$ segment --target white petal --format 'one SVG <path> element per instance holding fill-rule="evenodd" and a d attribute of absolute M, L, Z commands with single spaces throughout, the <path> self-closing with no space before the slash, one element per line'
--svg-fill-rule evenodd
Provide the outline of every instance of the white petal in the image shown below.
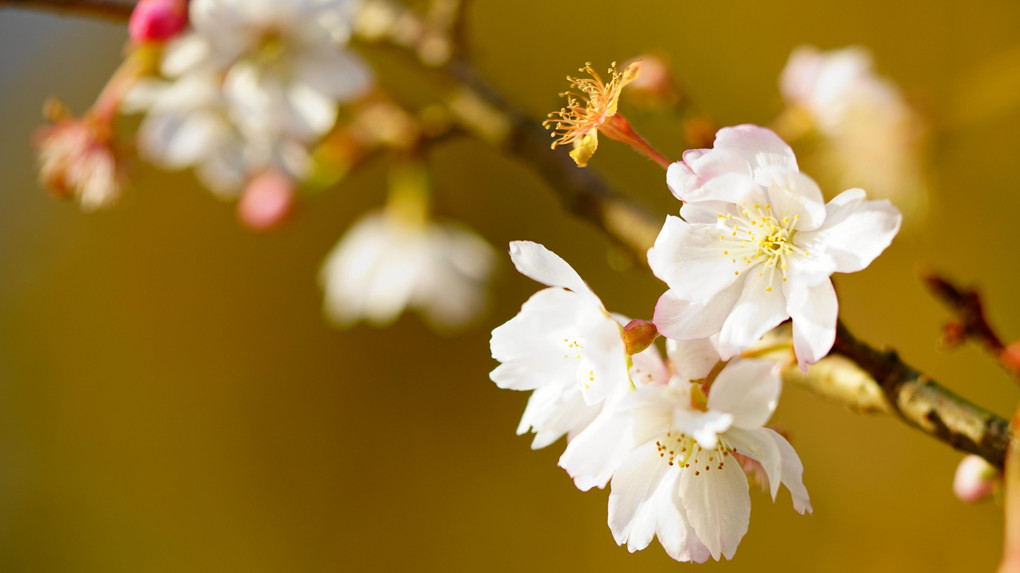
<path fill-rule="evenodd" d="M 295 82 L 286 87 L 286 98 L 292 117 L 288 132 L 300 139 L 310 139 L 324 134 L 334 125 L 337 115 L 337 104 L 333 99 L 301 82 Z"/>
<path fill-rule="evenodd" d="M 722 556 L 731 559 L 748 528 L 750 511 L 750 501 L 746 477 L 738 464 L 728 459 L 719 470 L 717 465 L 706 471 L 690 467 L 682 470 L 679 481 L 679 495 L 685 507 L 689 521 L 700 540 L 706 545 L 714 559 L 718 560 Z"/>
<path fill-rule="evenodd" d="M 540 244 L 528 241 L 512 241 L 510 245 L 510 256 L 518 271 L 532 279 L 549 286 L 561 287 L 582 295 L 586 294 L 595 297 L 595 295 L 574 269 L 561 258 Z"/>
<path fill-rule="evenodd" d="M 726 444 L 733 447 L 737 453 L 747 456 L 759 462 L 765 471 L 769 482 L 771 497 L 775 500 L 782 479 L 781 475 L 782 465 L 781 452 L 769 432 L 773 431 L 763 428 L 749 429 L 734 428 L 725 433 Z"/>
<path fill-rule="evenodd" d="M 747 429 L 760 428 L 766 423 L 778 404 L 781 387 L 777 363 L 770 361 L 754 359 L 741 359 L 729 363 L 721 372 L 711 387 L 708 398 L 708 408 L 712 411 L 728 412 L 733 415 L 735 426 Z"/>
<path fill-rule="evenodd" d="M 681 299 L 671 290 L 667 290 L 659 299 L 654 311 L 653 320 L 660 334 L 669 338 L 680 340 L 703 338 L 718 333 L 743 290 L 743 279 L 724 289 L 704 303 L 694 303 Z"/>
<path fill-rule="evenodd" d="M 689 522 L 677 482 L 680 472 L 670 472 L 662 482 L 659 489 L 656 493 L 655 504 L 657 511 L 657 528 L 656 533 L 660 543 L 668 554 L 677 561 L 702 563 L 708 560 L 711 554 L 708 548 L 699 538 Z"/>
<path fill-rule="evenodd" d="M 735 202 L 741 199 L 754 184 L 752 168 L 748 161 L 739 151 L 721 149 L 691 150 L 684 153 L 684 161 L 672 164 L 667 171 L 667 184 L 677 198 L 686 202 L 719 201 Z"/>
<path fill-rule="evenodd" d="M 654 274 L 666 283 L 678 298 L 699 303 L 705 302 L 736 281 L 740 273 L 749 265 L 740 259 L 735 263 L 724 253 L 726 246 L 720 239 L 720 230 L 713 225 L 689 224 L 674 216 L 668 216 L 653 246 L 648 252 L 648 262 Z"/>
<path fill-rule="evenodd" d="M 728 413 L 715 410 L 704 412 L 694 410 L 686 406 L 674 409 L 673 413 L 672 426 L 677 429 L 692 435 L 701 446 L 707 450 L 716 447 L 718 440 L 718 435 L 728 430 L 733 424 L 733 415 Z"/>
<path fill-rule="evenodd" d="M 530 397 L 517 429 L 518 436 L 532 430 L 537 433 L 531 445 L 532 449 L 541 449 L 553 443 L 566 434 L 569 437 L 584 429 L 599 413 L 601 406 L 587 406 L 576 387 L 569 385 L 567 386 L 550 386 L 537 388 Z"/>
<path fill-rule="evenodd" d="M 717 133 L 714 145 L 714 149 L 723 149 L 736 151 L 740 153 L 754 166 L 758 168 L 767 168 L 776 167 L 795 172 L 799 170 L 793 150 L 779 136 L 770 130 L 759 126 L 746 124 L 732 127 L 721 128 Z"/>
<path fill-rule="evenodd" d="M 161 65 L 161 72 L 168 77 L 177 77 L 196 67 L 209 56 L 210 47 L 205 39 L 196 34 L 189 34 L 179 37 L 168 43 L 165 49 Z"/>
<path fill-rule="evenodd" d="M 549 288 L 538 292 L 526 301 L 517 315 L 491 332 L 490 347 L 493 358 L 503 363 L 489 375 L 502 388 L 524 390 L 549 385 L 565 385 L 576 386 L 577 372 L 581 361 L 580 352 L 569 345 L 581 338 L 581 331 L 576 322 L 578 314 L 587 306 L 588 301 L 571 292 L 556 288 Z"/>
<path fill-rule="evenodd" d="M 866 267 L 889 246 L 900 228 L 902 217 L 898 210 L 887 200 L 865 201 L 865 191 L 858 189 L 850 189 L 837 196 L 827 204 L 827 213 L 825 222 L 812 239 L 825 245 L 825 252 L 834 260 L 836 271 L 847 273 L 859 271 Z"/>
<path fill-rule="evenodd" d="M 582 431 L 572 438 L 560 458 L 558 463 L 573 479 L 576 486 L 584 492 L 596 486 L 603 489 L 617 468 L 635 448 L 634 429 L 635 420 L 631 414 L 618 412 L 608 403 L 597 418 Z"/>
<path fill-rule="evenodd" d="M 720 354 L 723 359 L 727 359 L 758 341 L 764 333 L 777 325 L 788 317 L 785 298 L 778 287 L 768 291 L 769 284 L 767 276 L 758 267 L 749 271 L 741 294 L 721 329 L 718 341 Z"/>
<path fill-rule="evenodd" d="M 707 338 L 680 341 L 671 339 L 667 340 L 666 346 L 669 359 L 676 371 L 678 376 L 686 380 L 697 380 L 706 377 L 714 366 L 719 362 L 719 355 L 712 341 Z"/>
<path fill-rule="evenodd" d="M 786 439 L 771 429 L 766 428 L 767 433 L 777 445 L 781 459 L 781 480 L 790 492 L 795 510 L 801 514 L 813 512 L 806 489 L 803 483 L 803 465 L 795 450 Z"/>
<path fill-rule="evenodd" d="M 817 285 L 809 286 L 795 282 L 789 289 L 787 309 L 793 321 L 793 339 L 795 353 L 802 367 L 807 363 L 815 363 L 826 355 L 834 343 L 838 313 L 838 301 L 831 280 L 825 280 Z"/>
<path fill-rule="evenodd" d="M 814 230 L 823 224 L 827 214 L 823 196 L 817 184 L 810 178 L 802 173 L 776 169 L 760 170 L 757 175 L 759 183 L 766 187 L 768 200 L 776 217 L 781 220 L 786 217 L 797 219 L 796 228 L 798 232 Z"/>
<path fill-rule="evenodd" d="M 622 338 L 622 329 L 616 321 L 606 316 L 601 322 L 584 331 L 584 339 L 581 363 L 578 367 L 576 380 L 587 403 L 592 404 L 598 403 L 612 394 L 625 393 L 630 385 L 625 344 Z"/>
<path fill-rule="evenodd" d="M 305 54 L 297 62 L 297 77 L 314 89 L 339 101 L 348 101 L 365 92 L 371 82 L 371 71 L 363 61 L 346 50 L 338 51 L 331 45 L 324 45 L 313 51 Z"/>
<path fill-rule="evenodd" d="M 612 489 L 609 500 L 608 522 L 614 538 L 619 545 L 626 543 L 631 552 L 645 548 L 650 542 L 656 529 L 657 513 L 655 509 L 655 494 L 669 467 L 660 457 L 654 443 L 646 443 L 633 451 L 621 464 L 612 477 Z"/>

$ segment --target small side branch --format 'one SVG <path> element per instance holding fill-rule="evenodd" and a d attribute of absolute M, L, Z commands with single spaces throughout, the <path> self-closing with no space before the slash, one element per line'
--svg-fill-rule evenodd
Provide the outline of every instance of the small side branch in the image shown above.
<path fill-rule="evenodd" d="M 114 21 L 126 21 L 130 16 L 134 8 L 134 3 L 127 4 L 109 0 L 0 0 L 0 9 L 7 8 L 17 8 L 21 9 L 51 12 L 67 16 L 77 16 L 99 18 Z"/>
<path fill-rule="evenodd" d="M 958 344 L 969 338 L 979 343 L 990 353 L 997 358 L 1000 364 L 1015 377 L 1020 379 L 1020 362 L 989 323 L 980 294 L 974 289 L 963 289 L 943 277 L 931 272 L 922 278 L 931 292 L 956 315 L 956 320 L 946 326 L 946 335 L 950 344 Z"/>

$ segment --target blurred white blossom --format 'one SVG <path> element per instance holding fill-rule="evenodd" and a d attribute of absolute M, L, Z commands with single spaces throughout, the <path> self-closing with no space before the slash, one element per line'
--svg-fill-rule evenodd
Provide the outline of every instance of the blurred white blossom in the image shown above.
<path fill-rule="evenodd" d="M 494 253 L 493 248 L 474 232 L 452 224 L 409 219 L 388 211 L 367 214 L 354 224 L 340 240 L 324 262 L 320 272 L 320 282 L 325 292 L 324 311 L 335 325 L 346 327 L 362 319 L 375 326 L 388 326 L 407 308 L 416 309 L 435 329 L 446 330 L 463 325 L 475 318 L 488 301 L 485 286 L 492 268 Z"/>
<path fill-rule="evenodd" d="M 120 162 L 113 146 L 112 127 L 107 119 L 91 114 L 78 118 L 72 117 L 60 103 L 53 100 L 48 105 L 54 123 L 40 129 L 36 134 L 34 144 L 38 151 L 39 181 L 57 196 L 76 199 L 84 211 L 92 211 L 108 206 L 117 200 L 121 193 L 123 178 Z"/>
<path fill-rule="evenodd" d="M 350 0 L 193 0 L 189 6 L 190 31 L 167 44 L 160 70 L 166 81 L 141 81 L 125 102 L 128 111 L 146 111 L 147 116 L 139 128 L 139 149 L 144 158 L 165 168 L 195 167 L 202 182 L 221 194 L 234 195 L 251 174 L 277 168 L 300 182 L 310 174 L 309 146 L 332 128 L 336 120 L 338 105 L 362 95 L 372 83 L 370 69 L 345 47 L 358 1 Z"/>
<path fill-rule="evenodd" d="M 780 90 L 789 109 L 782 123 L 795 132 L 813 128 L 822 136 L 817 149 L 818 166 L 831 174 L 839 187 L 864 187 L 874 196 L 889 198 L 903 211 L 916 216 L 923 215 L 929 200 L 924 161 L 925 128 L 919 116 L 908 104 L 899 89 L 891 82 L 874 74 L 870 52 L 860 46 L 824 52 L 810 46 L 802 46 L 793 51 L 780 77 Z"/>

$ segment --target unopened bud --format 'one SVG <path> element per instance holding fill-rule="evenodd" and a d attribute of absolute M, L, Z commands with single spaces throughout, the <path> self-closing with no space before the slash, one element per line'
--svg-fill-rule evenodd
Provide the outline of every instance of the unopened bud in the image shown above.
<path fill-rule="evenodd" d="M 276 228 L 286 220 L 293 210 L 295 195 L 295 184 L 290 178 L 276 170 L 271 170 L 258 175 L 250 180 L 246 186 L 237 207 L 238 217 L 243 224 L 254 231 L 267 231 Z"/>
<path fill-rule="evenodd" d="M 178 35 L 188 25 L 188 5 L 187 0 L 140 0 L 133 11 L 128 24 L 130 39 L 139 44 L 157 42 L 164 42 Z"/>
<path fill-rule="evenodd" d="M 975 503 L 989 496 L 994 490 L 999 478 L 999 471 L 983 458 L 976 455 L 968 455 L 960 463 L 955 474 L 953 485 L 953 491 L 957 498 L 966 503 Z"/>
<path fill-rule="evenodd" d="M 648 348 L 658 336 L 658 332 L 655 326 L 652 322 L 636 319 L 629 322 L 624 328 L 624 340 L 628 354 L 633 355 L 638 353 Z"/>

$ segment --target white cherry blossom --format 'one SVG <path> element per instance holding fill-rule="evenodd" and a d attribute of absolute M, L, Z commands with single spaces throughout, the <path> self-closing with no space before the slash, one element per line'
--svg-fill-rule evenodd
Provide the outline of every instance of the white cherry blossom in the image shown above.
<path fill-rule="evenodd" d="M 459 226 L 420 220 L 410 220 L 384 212 L 365 215 L 349 229 L 324 262 L 319 276 L 325 293 L 324 312 L 335 325 L 346 327 L 362 319 L 377 327 L 389 325 L 407 308 L 416 309 L 435 329 L 446 330 L 460 326 L 475 318 L 487 301 L 484 286 L 491 272 L 494 256 L 493 248 L 473 232 Z"/>
<path fill-rule="evenodd" d="M 523 274 L 550 287 L 539 291 L 524 303 L 519 314 L 493 330 L 490 345 L 493 358 L 502 363 L 489 374 L 491 378 L 501 389 L 534 390 L 518 428 L 518 435 L 533 430 L 536 434 L 531 447 L 539 449 L 566 435 L 570 438 L 583 429 L 596 417 L 604 400 L 619 397 L 630 389 L 628 357 L 621 324 L 607 312 L 600 300 L 574 270 L 562 259 L 541 245 L 525 240 L 510 243 L 510 255 L 517 269 Z"/>
<path fill-rule="evenodd" d="M 825 205 L 816 182 L 800 172 L 792 150 L 774 133 L 758 126 L 744 125 L 719 130 L 713 149 L 690 150 L 667 170 L 667 183 L 676 197 L 685 202 L 678 217 L 669 216 L 647 256 L 652 271 L 670 287 L 656 305 L 654 321 L 662 335 L 678 339 L 702 338 L 717 333 L 720 352 L 725 360 L 755 342 L 766 332 L 788 318 L 792 318 L 794 347 L 801 366 L 821 359 L 831 348 L 835 335 L 838 306 L 830 275 L 835 272 L 853 273 L 864 268 L 888 246 L 900 227 L 901 215 L 888 201 L 866 201 L 864 191 L 850 188 Z"/>
<path fill-rule="evenodd" d="M 776 407 L 780 390 L 777 364 L 751 358 L 729 363 L 717 376 L 705 401 L 699 385 L 677 374 L 667 385 L 647 385 L 621 402 L 614 415 L 629 421 L 637 429 L 635 444 L 613 473 L 609 506 L 609 525 L 617 542 L 632 551 L 644 549 L 655 536 L 670 556 L 680 561 L 704 562 L 710 557 L 731 559 L 748 528 L 750 509 L 748 484 L 739 456 L 752 459 L 763 465 L 774 501 L 781 482 L 789 489 L 795 510 L 802 514 L 812 509 L 802 481 L 803 465 L 791 445 L 778 433 L 763 427 Z"/>

